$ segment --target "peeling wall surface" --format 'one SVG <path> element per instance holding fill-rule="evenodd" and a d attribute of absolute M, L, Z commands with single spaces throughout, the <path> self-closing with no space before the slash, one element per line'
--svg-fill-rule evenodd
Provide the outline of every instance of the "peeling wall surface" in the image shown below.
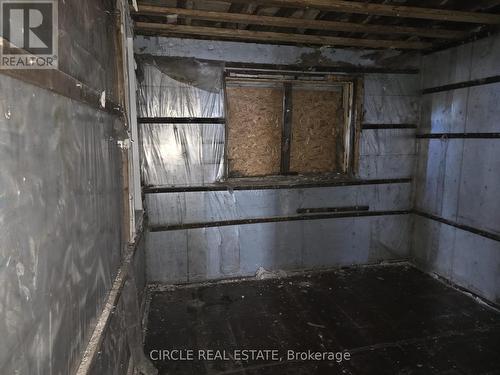
<path fill-rule="evenodd" d="M 237 225 L 218 227 L 149 232 L 147 236 L 146 251 L 147 280 L 166 283 L 187 282 L 251 275 L 261 266 L 270 269 L 295 269 L 371 263 L 385 260 L 404 259 L 409 255 L 410 215 L 383 216 Z M 410 210 L 410 183 L 393 183 L 379 185 L 272 190 L 212 191 L 146 194 L 146 207 L 151 227 L 174 224 L 209 223 L 215 221 L 295 215 L 298 208 L 368 205 L 372 211 Z M 405 178 L 412 176 L 415 158 L 415 129 L 383 129 L 383 124 L 417 123 L 419 114 L 419 76 L 410 74 L 366 74 L 364 78 L 365 90 L 365 122 L 380 128 L 362 130 L 361 139 L 361 160 L 357 177 L 366 179 Z M 223 177 L 224 126 L 215 124 L 141 124 L 142 177 L 144 185 L 193 186 L 211 185 Z M 300 59 L 309 53 L 325 54 L 330 65 L 348 64 L 381 66 L 371 54 L 344 50 L 326 51 L 284 46 L 258 45 L 237 43 L 136 37 L 135 52 L 166 57 L 192 57 L 211 60 L 282 64 L 308 64 Z M 140 84 L 139 112 L 144 116 L 176 116 L 176 112 L 165 110 L 171 107 L 171 100 L 184 107 L 183 112 L 208 117 L 203 108 L 223 108 L 223 95 L 219 97 L 220 105 L 213 105 L 213 96 L 206 94 L 205 104 L 200 101 L 199 87 L 186 91 L 185 79 L 176 84 L 171 71 L 162 76 L 162 69 L 149 66 L 140 70 L 156 77 L 155 81 L 144 77 Z M 316 56 L 314 66 L 324 58 Z M 165 86 L 158 90 L 158 82 Z"/>
<path fill-rule="evenodd" d="M 193 57 L 199 59 L 245 63 L 314 66 L 352 66 L 375 67 L 417 68 L 420 60 L 418 55 L 412 56 L 406 55 L 402 57 L 401 52 L 393 50 L 372 50 L 336 49 L 328 47 L 316 47 L 318 48 L 233 42 L 225 41 L 208 41 L 204 40 L 156 37 L 136 36 L 134 42 L 134 49 L 137 54 L 146 54 L 176 57 Z"/>
<path fill-rule="evenodd" d="M 497 139 L 421 139 L 418 143 L 418 165 L 416 177 L 415 207 L 419 210 L 465 225 L 500 235 L 500 148 Z M 494 302 L 500 303 L 500 243 L 424 217 L 416 217 L 412 255 L 424 267 Z M 500 84 L 493 83 L 423 95 L 420 133 L 477 133 L 500 132 Z M 426 56 L 423 62 L 422 81 L 423 89 L 500 75 L 500 36 L 492 37 Z"/>

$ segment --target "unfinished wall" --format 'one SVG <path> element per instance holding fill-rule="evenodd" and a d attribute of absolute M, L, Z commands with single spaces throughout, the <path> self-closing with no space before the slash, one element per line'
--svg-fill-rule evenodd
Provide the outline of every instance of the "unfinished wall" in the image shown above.
<path fill-rule="evenodd" d="M 117 76 L 119 68 L 116 57 L 111 57 L 115 51 L 115 44 L 118 37 L 116 31 L 118 30 L 117 21 L 118 13 L 116 7 L 117 0 L 86 1 L 67 0 L 58 2 L 59 30 L 59 69 L 99 92 L 106 91 L 106 98 L 110 98 L 116 102 L 118 97 L 117 88 Z"/>
<path fill-rule="evenodd" d="M 384 178 L 409 177 L 413 175 L 416 157 L 415 128 L 419 120 L 420 100 L 419 83 L 417 75 L 397 74 L 370 74 L 365 76 L 364 83 L 364 128 L 361 135 L 359 166 L 359 176 L 365 178 Z"/>
<path fill-rule="evenodd" d="M 134 46 L 136 53 L 177 57 L 195 57 L 199 59 L 233 62 L 261 64 L 296 65 L 306 66 L 369 67 L 378 68 L 382 67 L 386 68 L 391 67 L 396 69 L 419 68 L 420 58 L 416 51 L 413 55 L 406 53 L 403 57 L 401 51 L 391 50 L 372 50 L 338 49 L 324 47 L 301 47 L 281 45 L 275 45 L 221 41 L 210 41 L 204 40 L 142 36 L 138 35 L 134 40 Z"/>
<path fill-rule="evenodd" d="M 1 285 L 0 364 L 3 373 L 37 374 L 56 373 L 72 373 L 78 363 L 120 261 L 121 235 L 121 188 L 119 168 L 121 161 L 113 131 L 116 118 L 82 104 L 5 76 L 0 76 L 0 84 L 2 93 L 0 127 L 3 142 L 1 143 L 3 200 L 0 215 L 3 229 L 1 233 L 2 259 L 0 273 Z"/>
<path fill-rule="evenodd" d="M 142 167 L 143 183 L 148 186 L 145 197 L 151 232 L 146 239 L 147 281 L 168 282 L 189 282 L 220 278 L 253 275 L 260 266 L 270 269 L 294 269 L 370 263 L 384 260 L 405 259 L 409 254 L 409 215 L 392 212 L 410 210 L 410 186 L 408 178 L 412 176 L 415 150 L 415 129 L 392 129 L 394 124 L 416 124 L 419 115 L 418 74 L 365 74 L 365 122 L 371 125 L 361 133 L 360 167 L 355 181 L 363 180 L 363 185 L 343 186 L 315 186 L 295 188 L 224 188 L 210 191 L 221 175 L 207 174 L 206 170 L 218 170 L 211 165 L 214 159 L 209 155 L 220 155 L 224 140 L 223 125 L 215 142 L 212 129 L 206 138 L 201 129 L 206 129 L 207 125 L 175 125 L 179 140 L 170 142 L 180 149 L 192 143 L 180 141 L 194 127 L 200 136 L 188 155 L 197 155 L 196 162 L 187 162 L 172 169 L 163 136 L 153 136 L 171 130 L 160 130 L 174 125 L 156 124 L 142 125 L 143 157 L 149 162 Z M 290 47 L 184 40 L 182 46 L 175 39 L 138 37 L 136 41 L 136 51 L 160 55 L 179 56 L 248 62 L 291 64 L 301 63 L 300 56 L 316 50 Z M 296 221 L 287 217 L 296 216 L 299 208 L 349 206 L 370 205 L 370 211 L 383 212 L 369 216 Z M 322 54 L 330 56 L 329 64 L 345 64 L 344 58 L 349 55 L 352 66 L 380 66 L 370 53 L 322 49 L 316 51 L 316 61 L 323 63 Z M 141 86 L 142 98 L 139 102 L 143 115 L 155 117 L 157 110 L 151 104 L 178 92 L 173 86 L 157 91 L 146 79 Z M 266 222 L 261 219 L 286 218 L 279 222 Z M 215 154 L 208 151 L 214 143 L 219 145 Z M 160 108 L 169 108 L 168 100 L 162 100 Z M 219 226 L 216 221 L 239 221 Z M 254 220 L 254 224 L 244 224 L 241 220 Z M 168 82 L 164 76 L 155 82 Z M 190 177 L 175 180 L 177 175 Z M 148 130 L 151 125 L 155 127 L 154 133 Z M 185 46 L 199 46 L 189 50 Z M 242 51 L 252 51 L 251 56 Z M 150 163 L 154 159 L 161 162 Z"/>
<path fill-rule="evenodd" d="M 127 273 L 126 277 L 115 282 L 112 291 L 117 292 L 110 318 L 102 332 L 100 344 L 96 350 L 96 354 L 89 365 L 89 374 L 96 375 L 116 375 L 129 374 L 133 367 L 144 368 L 144 363 L 141 363 L 142 343 L 142 321 L 145 305 L 145 288 L 146 284 L 145 273 L 145 237 L 142 232 L 134 243 L 130 245 L 129 250 L 121 270 Z"/>
<path fill-rule="evenodd" d="M 495 234 L 500 234 L 500 202 L 498 195 L 500 184 L 500 149 L 498 139 L 474 139 L 459 137 L 460 138 L 422 139 L 418 142 L 418 166 L 415 203 L 416 209 L 460 225 L 464 225 Z M 435 88 L 433 93 L 423 95 L 422 113 L 419 133 L 488 133 L 500 131 L 500 83 L 473 85 L 469 87 L 447 87 L 443 86 L 496 76 L 500 73 L 500 37 L 496 36 L 426 56 L 423 61 L 422 82 L 423 89 Z M 499 242 L 427 217 L 416 216 L 412 255 L 421 266 L 442 276 L 492 301 L 500 302 L 500 246 Z"/>
<path fill-rule="evenodd" d="M 203 185 L 212 183 L 223 175 L 222 162 L 224 155 L 224 145 L 225 133 L 223 124 L 139 124 L 141 156 L 142 185 L 149 186 L 174 185 L 178 186 Z M 138 116 L 143 117 L 182 117 L 215 118 L 224 117 L 224 106 L 222 86 L 222 69 L 220 64 L 208 64 L 190 60 L 171 60 L 168 64 L 152 59 L 148 56 L 138 56 Z"/>
<path fill-rule="evenodd" d="M 59 1 L 60 69 L 63 74 L 49 74 L 45 72 L 26 73 L 26 78 L 39 79 L 39 86 L 50 85 L 51 91 L 0 73 L 0 153 L 2 161 L 0 172 L 1 199 L 0 208 L 0 332 L 0 374 L 71 374 L 75 373 L 119 267 L 124 246 L 121 226 L 123 213 L 122 202 L 121 151 L 118 146 L 117 131 L 123 130 L 123 119 L 98 107 L 99 94 L 104 90 L 108 99 L 117 100 L 117 85 L 115 47 L 114 1 L 67 1 Z M 86 93 L 95 92 L 96 103 L 87 103 L 75 94 L 86 86 Z M 64 95 L 72 92 L 76 99 Z"/>

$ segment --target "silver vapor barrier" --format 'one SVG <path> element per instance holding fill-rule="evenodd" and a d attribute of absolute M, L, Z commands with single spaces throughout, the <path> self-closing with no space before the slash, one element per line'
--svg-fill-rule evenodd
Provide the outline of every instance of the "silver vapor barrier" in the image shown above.
<path fill-rule="evenodd" d="M 372 211 L 387 211 L 406 210 L 410 209 L 411 184 L 385 184 L 366 186 L 324 187 L 301 189 L 277 189 L 230 191 L 222 191 L 167 193 L 146 194 L 145 201 L 148 208 L 148 217 L 150 226 L 159 226 L 198 223 L 208 223 L 212 221 L 235 220 L 269 217 L 290 216 L 298 214 L 298 210 L 308 208 L 359 206 L 369 206 Z"/>
<path fill-rule="evenodd" d="M 120 263 L 122 243 L 121 223 L 122 211 L 122 191 L 120 171 L 121 157 L 114 129 L 120 125 L 120 119 L 86 105 L 11 78 L 0 74 L 0 156 L 2 166 L 0 170 L 0 307 L 0 374 L 72 374 L 79 363 Z"/>
<path fill-rule="evenodd" d="M 408 215 L 295 222 L 264 223 L 218 227 L 213 222 L 223 221 L 296 216 L 300 209 L 328 207 L 369 206 L 370 211 L 402 211 L 410 209 L 411 185 L 404 182 L 362 186 L 312 187 L 301 189 L 277 189 L 147 193 L 145 199 L 150 227 L 155 230 L 147 235 L 146 258 L 148 281 L 173 282 L 187 282 L 230 277 L 253 275 L 259 267 L 288 269 L 353 264 L 407 258 L 410 221 Z M 222 65 L 207 64 L 191 59 L 143 56 L 138 56 L 140 91 L 139 95 L 140 117 L 149 117 L 151 121 L 140 124 L 141 169 L 143 186 L 173 186 L 177 187 L 210 185 L 224 177 L 224 125 L 216 123 L 188 123 L 178 124 L 154 123 L 169 117 L 190 117 L 213 118 L 224 117 L 221 79 Z M 381 127 L 362 132 L 361 139 L 359 178 L 406 178 L 412 175 L 415 150 L 415 129 L 385 129 Z M 419 80 L 412 76 L 405 76 L 403 82 L 393 75 L 366 75 L 368 103 L 398 102 L 401 97 L 410 103 L 416 102 L 414 92 Z M 192 224 L 209 227 L 163 231 L 166 227 Z M 379 116 L 374 123 L 401 123 L 401 118 L 383 118 Z M 373 111 L 384 112 L 374 104 L 364 108 L 367 118 Z M 324 231 L 336 234 L 321 240 Z M 319 243 L 312 254 L 310 246 L 314 243 Z M 405 113 L 413 104 L 400 109 Z M 352 252 L 353 246 L 363 250 Z M 336 244 L 335 248 L 330 248 L 330 243 Z"/>
<path fill-rule="evenodd" d="M 141 169 L 143 182 L 145 186 L 170 185 L 182 186 L 211 184 L 223 177 L 224 145 L 225 132 L 223 124 L 218 123 L 208 124 L 175 124 L 166 122 L 153 124 L 140 124 Z M 153 118 L 224 118 L 223 65 L 219 64 L 199 62 L 193 59 L 157 57 L 145 55 L 138 55 L 138 112 L 140 117 Z"/>
<path fill-rule="evenodd" d="M 188 58 L 172 58 L 147 55 L 136 55 L 138 67 L 138 113 L 140 117 L 223 117 L 224 112 L 222 95 L 223 79 L 223 64 L 202 62 Z"/>
<path fill-rule="evenodd" d="M 224 124 L 141 124 L 140 134 L 141 166 L 143 184 L 147 186 L 170 185 L 182 186 L 212 184 L 223 177 L 224 147 Z"/>
<path fill-rule="evenodd" d="M 294 221 L 188 229 L 148 233 L 147 242 L 146 273 L 149 282 L 172 283 L 200 282 L 208 280 L 247 276 L 254 276 L 260 267 L 270 270 L 285 270 L 321 268 L 374 263 L 383 261 L 407 259 L 409 251 L 409 232 L 412 222 L 410 215 L 392 215 L 376 217 L 346 218 L 331 220 Z"/>
<path fill-rule="evenodd" d="M 154 375 L 159 373 L 145 355 L 143 349 L 143 341 L 142 318 L 144 311 L 145 288 L 146 282 L 145 278 L 144 249 L 145 240 L 141 233 L 133 245 L 129 245 L 120 272 L 115 281 L 112 292 L 114 303 L 108 303 L 105 309 L 111 312 L 107 328 L 103 331 L 100 346 L 94 349 L 97 353 L 89 364 L 87 372 L 84 372 L 83 366 L 80 367 L 81 372 L 90 375 L 120 375 L 128 373 L 132 364 L 137 374 L 144 375 Z"/>

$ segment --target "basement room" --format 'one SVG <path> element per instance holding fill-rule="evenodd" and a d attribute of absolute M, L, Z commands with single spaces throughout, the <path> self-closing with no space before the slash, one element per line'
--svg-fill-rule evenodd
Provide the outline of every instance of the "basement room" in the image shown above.
<path fill-rule="evenodd" d="M 85 0 L 0 0 L 0 371 L 2 375 L 374 375 L 385 374 L 500 375 L 500 0 Z"/>

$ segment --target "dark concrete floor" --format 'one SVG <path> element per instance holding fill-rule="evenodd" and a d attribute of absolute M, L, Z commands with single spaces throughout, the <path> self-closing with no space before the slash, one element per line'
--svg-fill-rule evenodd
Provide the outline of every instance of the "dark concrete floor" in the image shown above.
<path fill-rule="evenodd" d="M 161 374 L 243 374 L 247 375 L 322 374 L 500 374 L 500 315 L 427 275 L 409 266 L 393 265 L 356 268 L 281 279 L 220 284 L 195 287 L 182 287 L 170 292 L 154 292 L 151 301 L 145 347 L 146 354 L 157 358 L 159 354 L 154 350 L 193 349 L 193 361 L 154 360 Z M 278 350 L 281 361 L 264 360 L 246 361 L 227 360 L 209 361 L 197 360 L 200 350 L 222 350 L 229 356 L 242 349 Z M 349 351 L 351 359 L 338 363 L 334 361 L 287 361 L 287 350 L 301 351 L 328 352 Z M 174 352 L 163 352 L 164 356 L 177 354 Z"/>

